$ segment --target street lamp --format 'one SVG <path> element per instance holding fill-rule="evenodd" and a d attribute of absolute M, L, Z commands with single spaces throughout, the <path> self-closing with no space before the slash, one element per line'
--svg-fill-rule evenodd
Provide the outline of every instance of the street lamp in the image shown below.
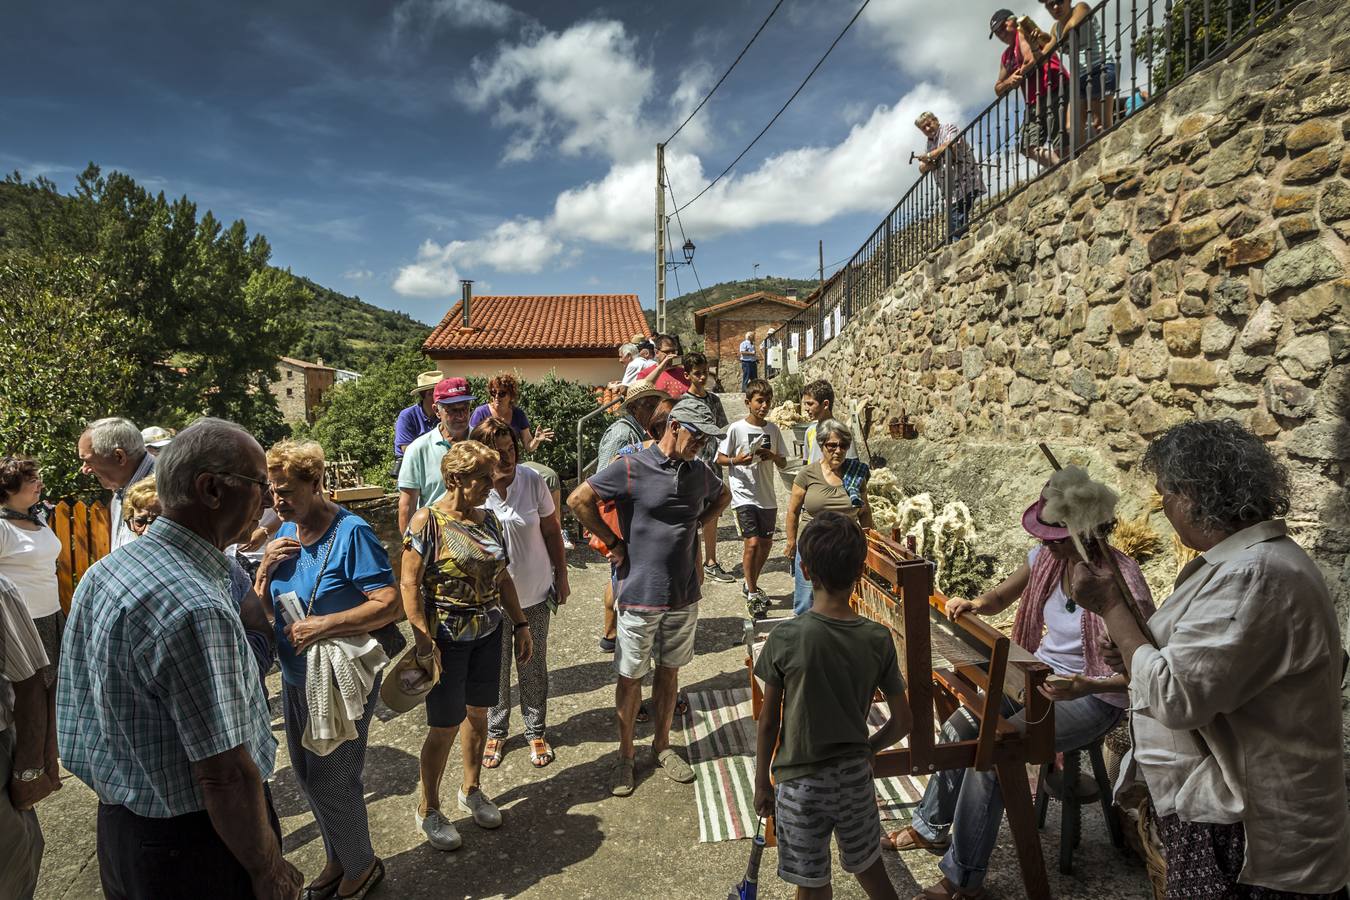
<path fill-rule="evenodd" d="M 695 246 L 691 239 L 686 239 L 682 249 L 686 264 L 692 264 L 695 252 Z"/>

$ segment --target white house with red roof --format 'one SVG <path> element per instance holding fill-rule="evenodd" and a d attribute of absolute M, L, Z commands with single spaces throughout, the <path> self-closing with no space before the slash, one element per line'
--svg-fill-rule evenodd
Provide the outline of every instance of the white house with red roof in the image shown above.
<path fill-rule="evenodd" d="M 617 349 L 637 336 L 650 333 L 636 294 L 521 295 L 468 296 L 451 308 L 424 343 L 422 350 L 446 375 L 489 377 L 507 371 L 527 380 L 538 380 L 552 371 L 560 378 L 590 385 L 604 385 L 622 375 Z"/>

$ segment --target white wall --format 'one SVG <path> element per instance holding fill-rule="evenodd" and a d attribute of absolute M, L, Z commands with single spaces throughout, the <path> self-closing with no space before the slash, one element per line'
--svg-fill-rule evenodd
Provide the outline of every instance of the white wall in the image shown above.
<path fill-rule="evenodd" d="M 623 369 L 616 355 L 599 358 L 579 358 L 571 357 L 524 359 L 519 358 L 453 359 L 436 359 L 437 368 L 447 376 L 479 377 L 491 377 L 504 372 L 510 372 L 523 380 L 538 381 L 552 370 L 558 378 L 593 386 L 606 384 L 622 377 Z M 485 402 L 487 398 L 478 398 Z"/>

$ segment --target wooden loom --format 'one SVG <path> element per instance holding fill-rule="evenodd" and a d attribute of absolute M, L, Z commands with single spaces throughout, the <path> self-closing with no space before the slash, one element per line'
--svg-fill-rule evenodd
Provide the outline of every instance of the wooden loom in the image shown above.
<path fill-rule="evenodd" d="M 858 613 L 889 628 L 895 641 L 913 724 L 906 746 L 885 750 L 876 756 L 875 776 L 930 775 L 941 770 L 972 768 L 985 772 L 993 767 L 1001 785 L 1007 820 L 1016 850 L 1027 896 L 1033 900 L 1048 900 L 1050 893 L 1025 766 L 1053 759 L 1054 724 L 1052 703 L 1038 690 L 1051 670 L 979 617 L 966 614 L 953 623 L 945 615 L 946 598 L 934 591 L 934 564 L 909 552 L 897 541 L 868 530 L 868 554 L 863 576 L 853 590 L 852 604 Z M 940 740 L 935 727 L 959 709 L 966 709 L 980 724 L 975 740 L 951 742 Z M 1028 725 L 1023 734 L 1000 715 L 1004 695 L 1023 704 Z M 757 719 L 764 697 L 751 669 L 752 711 Z"/>

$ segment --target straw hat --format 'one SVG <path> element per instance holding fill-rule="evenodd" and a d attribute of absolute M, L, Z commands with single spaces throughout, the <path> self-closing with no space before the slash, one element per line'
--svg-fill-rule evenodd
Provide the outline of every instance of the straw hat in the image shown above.
<path fill-rule="evenodd" d="M 624 401 L 624 407 L 626 408 L 638 401 L 653 397 L 663 400 L 668 400 L 671 396 L 665 391 L 645 384 L 629 390 L 626 395 Z"/>
<path fill-rule="evenodd" d="M 444 376 L 439 370 L 433 370 L 420 373 L 417 377 L 417 387 L 410 391 L 410 394 L 417 395 L 425 391 L 433 389 L 441 381 Z"/>
<path fill-rule="evenodd" d="M 386 674 L 381 687 L 380 696 L 385 705 L 397 713 L 406 712 L 423 703 L 440 678 L 439 653 L 434 650 L 431 658 L 434 662 L 433 671 L 429 673 L 417 663 L 415 646 L 409 648 L 394 664 Z"/>

